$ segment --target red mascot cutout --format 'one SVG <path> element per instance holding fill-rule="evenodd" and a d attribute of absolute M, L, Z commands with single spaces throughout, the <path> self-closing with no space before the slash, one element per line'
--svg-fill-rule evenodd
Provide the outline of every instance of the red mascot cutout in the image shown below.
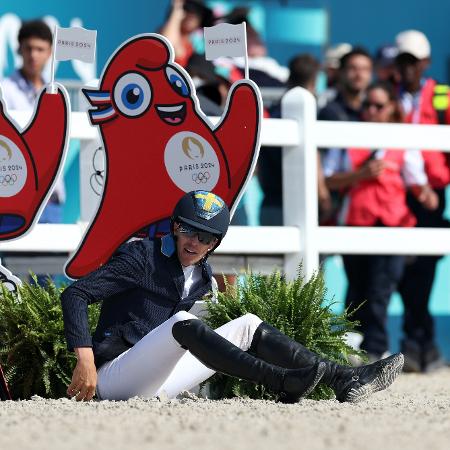
<path fill-rule="evenodd" d="M 41 91 L 33 114 L 29 123 L 22 131 L 8 115 L 4 104 L 0 100 L 0 241 L 18 238 L 29 232 L 37 221 L 47 201 L 50 196 L 58 175 L 63 166 L 68 142 L 68 113 L 70 109 L 68 96 L 63 86 L 58 86 L 58 92 L 54 94 L 47 93 L 45 88 Z"/>
<path fill-rule="evenodd" d="M 103 72 L 98 90 L 85 89 L 84 93 L 94 108 L 90 112 L 91 124 L 99 126 L 106 155 L 106 180 L 101 201 L 95 216 L 86 232 L 78 249 L 66 265 L 66 274 L 72 278 L 79 278 L 104 264 L 119 246 L 146 226 L 169 218 L 174 205 L 185 192 L 197 189 L 212 191 L 224 199 L 233 212 L 254 169 L 258 155 L 261 114 L 261 98 L 257 86 L 250 80 L 237 82 L 231 88 L 224 114 L 220 122 L 214 127 L 200 109 L 192 81 L 186 71 L 174 61 L 173 49 L 166 39 L 156 34 L 138 35 L 127 41 L 112 55 Z"/>

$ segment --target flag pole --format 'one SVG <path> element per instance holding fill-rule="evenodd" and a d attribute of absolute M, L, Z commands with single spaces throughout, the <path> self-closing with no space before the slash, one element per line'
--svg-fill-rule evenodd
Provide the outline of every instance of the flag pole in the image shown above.
<path fill-rule="evenodd" d="M 53 39 L 52 57 L 51 62 L 51 77 L 49 89 L 47 89 L 47 92 L 51 94 L 56 94 L 57 90 L 55 84 L 55 55 L 56 51 L 57 33 L 57 27 L 56 24 L 54 28 Z"/>
<path fill-rule="evenodd" d="M 244 55 L 245 61 L 245 79 L 249 79 L 249 68 L 248 59 L 247 42 L 247 38 L 246 23 L 244 20 L 243 24 L 244 30 L 245 48 L 245 57 Z"/>

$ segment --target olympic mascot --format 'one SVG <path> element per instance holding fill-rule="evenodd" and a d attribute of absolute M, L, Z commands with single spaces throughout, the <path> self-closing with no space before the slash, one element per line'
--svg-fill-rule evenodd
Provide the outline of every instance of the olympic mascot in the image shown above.
<path fill-rule="evenodd" d="M 225 200 L 229 209 L 233 212 L 253 171 L 258 154 L 261 117 L 261 101 L 258 88 L 251 80 L 242 80 L 232 85 L 224 113 L 218 124 L 213 126 L 201 110 L 192 81 L 186 71 L 174 61 L 174 51 L 166 39 L 156 33 L 135 36 L 119 47 L 107 63 L 100 80 L 99 89 L 84 89 L 84 93 L 93 107 L 89 113 L 91 123 L 99 127 L 106 155 L 106 180 L 101 201 L 95 216 L 87 230 L 78 249 L 66 265 L 66 274 L 72 278 L 80 278 L 105 263 L 119 246 L 142 229 L 168 220 L 174 204 L 187 192 L 200 189 L 213 192 Z"/>

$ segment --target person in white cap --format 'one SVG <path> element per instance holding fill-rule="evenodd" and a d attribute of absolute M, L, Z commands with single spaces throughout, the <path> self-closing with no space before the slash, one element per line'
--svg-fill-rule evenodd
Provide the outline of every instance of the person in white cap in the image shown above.
<path fill-rule="evenodd" d="M 427 37 L 419 30 L 407 30 L 396 35 L 396 45 L 398 52 L 396 63 L 400 77 L 399 97 L 405 114 L 405 121 L 409 123 L 440 124 L 450 124 L 449 86 L 437 84 L 432 78 L 425 78 L 424 74 L 430 63 L 431 47 Z M 405 356 L 404 371 L 427 372 L 444 365 L 435 342 L 433 318 L 430 314 L 428 306 L 437 264 L 440 256 L 416 256 L 412 263 L 407 265 L 399 290 L 405 307 L 404 320 L 404 339 L 402 343 L 402 351 Z M 417 219 L 417 227 L 449 227 L 449 222 L 442 217 L 445 209 L 445 188 L 450 182 L 450 172 L 446 155 L 440 151 L 422 152 L 429 183 L 439 196 L 439 207 L 434 211 L 424 208 L 412 195 L 408 195 L 408 204 Z"/>
<path fill-rule="evenodd" d="M 326 86 L 326 90 L 319 95 L 317 100 L 319 109 L 324 108 L 327 104 L 335 99 L 338 93 L 337 87 L 339 79 L 339 75 L 340 61 L 342 57 L 352 51 L 352 45 L 348 43 L 340 43 L 326 49 L 325 56 L 323 65 L 323 69 L 325 73 L 327 85 Z"/>

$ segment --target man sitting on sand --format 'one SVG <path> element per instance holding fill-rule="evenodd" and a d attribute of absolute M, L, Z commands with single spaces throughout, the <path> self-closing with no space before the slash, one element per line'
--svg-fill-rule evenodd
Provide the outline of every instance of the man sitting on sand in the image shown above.
<path fill-rule="evenodd" d="M 160 239 L 135 241 L 122 245 L 108 263 L 68 287 L 61 295 L 66 336 L 69 348 L 75 351 L 78 360 L 67 393 L 79 400 L 90 401 L 96 392 L 99 399 L 126 400 L 134 396 L 153 397 L 164 393 L 172 398 L 204 381 L 217 372 L 259 383 L 278 394 L 283 402 L 296 402 L 309 394 L 318 383 L 325 384 L 333 389 L 339 401 L 357 402 L 389 386 L 401 371 L 403 364 L 403 354 L 397 354 L 372 364 L 356 368 L 342 366 L 322 358 L 252 314 L 247 314 L 214 330 L 187 311 L 212 288 L 212 274 L 207 258 L 220 244 L 228 229 L 230 214 L 224 201 L 212 192 L 194 191 L 185 194 L 175 206 L 171 221 L 171 233 Z M 94 336 L 90 336 L 88 322 L 88 304 L 103 301 L 100 316 Z"/>

